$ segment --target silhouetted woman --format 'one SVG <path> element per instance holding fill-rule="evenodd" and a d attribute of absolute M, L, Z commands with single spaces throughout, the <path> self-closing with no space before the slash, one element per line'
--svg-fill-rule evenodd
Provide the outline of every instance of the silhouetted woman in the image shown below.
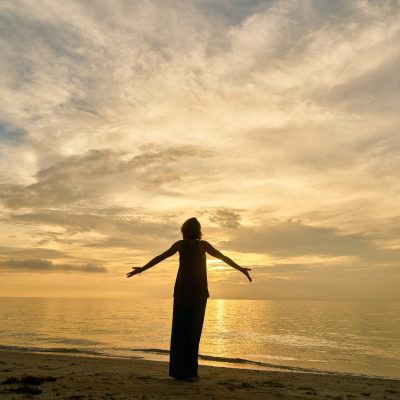
<path fill-rule="evenodd" d="M 179 251 L 179 266 L 174 289 L 174 298 L 170 353 L 169 375 L 175 379 L 193 381 L 198 379 L 198 352 L 207 300 L 209 296 L 207 281 L 206 260 L 206 253 L 223 261 L 244 274 L 251 281 L 249 273 L 251 269 L 241 267 L 217 250 L 209 243 L 201 239 L 201 226 L 196 218 L 190 218 L 183 225 L 181 229 L 183 239 L 176 242 L 166 251 L 153 259 L 143 267 L 135 267 L 127 274 L 128 278 L 149 269 Z"/>

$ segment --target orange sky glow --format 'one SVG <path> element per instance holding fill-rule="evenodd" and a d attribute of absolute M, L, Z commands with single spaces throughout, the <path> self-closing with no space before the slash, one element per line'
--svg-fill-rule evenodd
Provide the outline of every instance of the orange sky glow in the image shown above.
<path fill-rule="evenodd" d="M 125 277 L 131 266 L 141 266 L 180 238 L 180 225 L 189 217 L 196 216 L 203 225 L 204 238 L 243 266 L 252 268 L 253 283 L 226 265 L 209 257 L 207 270 L 212 298 L 283 299 L 358 299 L 399 300 L 400 228 L 400 114 L 400 5 L 387 1 L 188 1 L 79 1 L 57 2 L 45 0 L 1 2 L 0 9 L 0 216 L 0 296 L 69 297 L 171 297 L 178 264 L 177 256 L 130 280 Z"/>

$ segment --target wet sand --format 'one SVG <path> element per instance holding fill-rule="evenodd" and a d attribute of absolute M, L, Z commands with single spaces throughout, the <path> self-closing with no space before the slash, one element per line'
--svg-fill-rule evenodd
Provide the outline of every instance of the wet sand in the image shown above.
<path fill-rule="evenodd" d="M 332 399 L 338 400 L 357 399 L 381 399 L 396 400 L 400 399 L 400 380 L 341 375 L 248 370 L 207 366 L 199 366 L 200 381 L 196 382 L 176 381 L 168 377 L 168 364 L 164 362 L 149 361 L 138 359 L 97 358 L 12 351 L 0 351 L 0 399 L 66 399 L 73 400 L 108 399 L 208 399 Z"/>

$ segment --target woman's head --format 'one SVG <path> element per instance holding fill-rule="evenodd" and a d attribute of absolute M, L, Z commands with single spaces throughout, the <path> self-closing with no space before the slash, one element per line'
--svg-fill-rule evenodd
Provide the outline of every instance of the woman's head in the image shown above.
<path fill-rule="evenodd" d="M 201 239 L 202 235 L 201 228 L 201 226 L 198 220 L 194 217 L 185 221 L 181 228 L 181 231 L 184 239 Z"/>

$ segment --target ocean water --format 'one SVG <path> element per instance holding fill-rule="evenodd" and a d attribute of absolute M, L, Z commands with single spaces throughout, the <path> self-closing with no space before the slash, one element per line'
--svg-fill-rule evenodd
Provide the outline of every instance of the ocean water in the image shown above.
<path fill-rule="evenodd" d="M 235 368 L 294 370 L 306 372 L 317 371 L 346 373 L 400 378 L 400 302 L 390 302 L 231 300 L 209 299 L 200 347 L 200 363 Z M 24 350 L 120 357 L 142 357 L 148 359 L 167 361 L 172 317 L 172 300 L 154 299 L 133 300 L 91 299 L 0 298 L 0 349 Z"/>

